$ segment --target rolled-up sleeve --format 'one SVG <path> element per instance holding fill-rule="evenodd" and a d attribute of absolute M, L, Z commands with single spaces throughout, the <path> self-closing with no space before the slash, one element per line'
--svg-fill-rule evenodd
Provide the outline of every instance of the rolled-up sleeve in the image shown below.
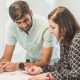
<path fill-rule="evenodd" d="M 6 39 L 6 44 L 11 45 L 15 45 L 17 41 L 14 35 L 14 32 L 13 25 L 10 24 L 10 25 L 7 30 Z"/>
<path fill-rule="evenodd" d="M 47 28 L 44 30 L 43 37 L 43 47 L 48 48 L 49 47 L 53 47 L 52 38 L 52 37 L 49 31 L 49 28 Z"/>

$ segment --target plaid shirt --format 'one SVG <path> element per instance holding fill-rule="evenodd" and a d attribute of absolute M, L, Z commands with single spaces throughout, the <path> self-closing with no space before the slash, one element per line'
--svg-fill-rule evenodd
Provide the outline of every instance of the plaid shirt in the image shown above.
<path fill-rule="evenodd" d="M 66 44 L 61 44 L 61 54 L 59 62 L 54 64 L 55 65 L 47 65 L 46 67 L 46 65 L 42 67 L 44 73 L 45 72 L 49 72 L 47 71 L 52 72 L 52 74 L 54 78 L 54 80 L 80 80 L 80 30 L 75 33 L 77 34 L 75 34 L 73 39 L 72 40 L 71 44 L 70 45 Z"/>

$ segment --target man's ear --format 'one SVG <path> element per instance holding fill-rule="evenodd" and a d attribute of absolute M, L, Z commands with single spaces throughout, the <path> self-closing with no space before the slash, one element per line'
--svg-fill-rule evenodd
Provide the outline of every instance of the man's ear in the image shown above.
<path fill-rule="evenodd" d="M 29 14 L 32 18 L 33 15 L 32 10 L 30 10 L 29 13 Z"/>

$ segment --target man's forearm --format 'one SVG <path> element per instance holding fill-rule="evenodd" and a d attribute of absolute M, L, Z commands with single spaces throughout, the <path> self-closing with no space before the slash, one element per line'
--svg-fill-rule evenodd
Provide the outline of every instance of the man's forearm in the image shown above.
<path fill-rule="evenodd" d="M 48 64 L 48 62 L 40 60 L 35 60 L 37 61 L 33 61 L 33 65 L 38 66 L 44 66 L 42 65 Z"/>
<path fill-rule="evenodd" d="M 8 61 L 10 60 L 6 60 L 8 59 L 2 57 L 0 60 L 1 61 Z"/>
<path fill-rule="evenodd" d="M 1 57 L 0 61 L 6 60 L 4 61 L 11 61 L 11 58 L 10 58 L 6 56 L 2 56 L 2 59 Z"/>

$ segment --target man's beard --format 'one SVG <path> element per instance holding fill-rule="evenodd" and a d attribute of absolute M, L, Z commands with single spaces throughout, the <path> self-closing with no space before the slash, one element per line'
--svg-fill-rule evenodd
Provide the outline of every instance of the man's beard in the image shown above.
<path fill-rule="evenodd" d="M 31 19 L 31 24 L 28 24 L 25 28 L 21 29 L 28 34 L 28 32 L 31 28 L 33 23 L 32 20 L 32 16 Z"/>
<path fill-rule="evenodd" d="M 27 32 L 31 29 L 32 25 L 33 24 L 26 26 L 26 29 L 24 30 L 23 31 L 27 33 L 29 33 Z"/>

